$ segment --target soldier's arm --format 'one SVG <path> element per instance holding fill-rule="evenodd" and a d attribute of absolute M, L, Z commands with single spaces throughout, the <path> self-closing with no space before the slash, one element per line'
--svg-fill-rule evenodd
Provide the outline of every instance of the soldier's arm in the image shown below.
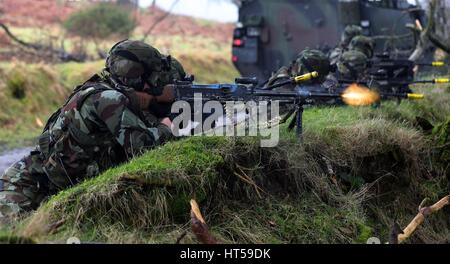
<path fill-rule="evenodd" d="M 284 66 L 281 68 L 276 72 L 272 74 L 266 85 L 266 87 L 288 80 L 291 76 L 289 75 L 289 71 L 288 67 Z"/>
<path fill-rule="evenodd" d="M 338 79 L 331 73 L 327 75 L 327 76 L 322 84 L 325 88 L 329 89 L 330 92 L 334 92 L 338 90 L 340 88 L 339 85 Z"/>
<path fill-rule="evenodd" d="M 154 127 L 147 127 L 144 122 L 131 110 L 129 99 L 121 93 L 116 91 L 109 90 L 90 96 L 81 109 L 86 113 L 81 114 L 95 123 L 99 123 L 107 128 L 112 134 L 118 142 L 124 149 L 128 155 L 132 156 L 139 153 L 143 150 L 151 148 L 162 143 L 171 137 L 172 134 L 169 127 L 163 124 L 158 124 Z"/>

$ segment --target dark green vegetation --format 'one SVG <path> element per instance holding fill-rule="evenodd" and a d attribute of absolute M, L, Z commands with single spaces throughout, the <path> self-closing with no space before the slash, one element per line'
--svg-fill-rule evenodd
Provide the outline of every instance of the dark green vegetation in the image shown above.
<path fill-rule="evenodd" d="M 65 29 L 70 33 L 84 38 L 96 40 L 108 38 L 114 36 L 120 38 L 126 38 L 131 35 L 136 26 L 136 23 L 130 11 L 113 4 L 106 3 L 102 3 L 74 13 L 64 22 Z"/>
<path fill-rule="evenodd" d="M 368 237 L 376 236 L 387 242 L 391 225 L 396 219 L 403 228 L 416 215 L 418 206 L 424 198 L 436 201 L 449 193 L 449 138 L 450 94 L 443 89 L 420 88 L 427 93 L 427 99 L 421 102 L 384 103 L 381 109 L 344 107 L 308 109 L 305 113 L 305 130 L 304 144 L 299 144 L 293 133 L 287 133 L 284 126 L 280 145 L 274 149 L 260 148 L 258 138 L 233 138 L 197 137 L 180 140 L 155 149 L 125 165 L 109 170 L 97 178 L 88 180 L 53 197 L 36 212 L 18 223 L 14 231 L 4 230 L 3 241 L 64 242 L 68 237 L 76 236 L 86 241 L 117 243 L 174 243 L 183 232 L 188 231 L 181 243 L 196 242 L 189 225 L 189 200 L 194 197 L 199 203 L 213 234 L 224 243 L 365 243 Z M 428 218 L 409 241 L 417 243 L 450 243 L 450 208 L 446 208 Z"/>

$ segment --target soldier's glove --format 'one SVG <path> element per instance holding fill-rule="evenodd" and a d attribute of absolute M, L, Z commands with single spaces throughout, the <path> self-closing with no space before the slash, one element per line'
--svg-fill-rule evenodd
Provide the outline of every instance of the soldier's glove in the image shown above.
<path fill-rule="evenodd" d="M 154 103 L 155 103 L 156 99 L 155 96 L 151 95 L 147 93 L 141 92 L 136 92 L 136 94 L 139 104 L 139 106 L 141 110 L 145 110 L 149 109 L 150 105 Z"/>

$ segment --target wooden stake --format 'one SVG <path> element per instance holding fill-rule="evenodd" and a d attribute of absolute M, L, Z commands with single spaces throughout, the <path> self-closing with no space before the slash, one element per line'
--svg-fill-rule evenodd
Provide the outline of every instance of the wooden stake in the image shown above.
<path fill-rule="evenodd" d="M 440 201 L 431 206 L 427 207 L 419 207 L 419 212 L 415 217 L 403 231 L 403 234 L 399 234 L 398 237 L 398 243 L 402 243 L 407 240 L 424 221 L 426 217 L 427 216 L 437 212 L 450 203 L 450 195 L 448 195 L 440 200 Z"/>
<path fill-rule="evenodd" d="M 193 198 L 190 202 L 191 206 L 191 228 L 193 232 L 199 241 L 200 243 L 207 244 L 216 244 L 219 242 L 210 234 L 209 229 L 200 211 L 198 204 Z"/>

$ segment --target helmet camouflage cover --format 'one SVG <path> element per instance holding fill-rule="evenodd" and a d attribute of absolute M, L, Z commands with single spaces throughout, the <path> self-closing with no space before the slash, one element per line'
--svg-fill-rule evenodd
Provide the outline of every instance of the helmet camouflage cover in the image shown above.
<path fill-rule="evenodd" d="M 367 67 L 368 59 L 366 55 L 361 52 L 354 50 L 349 50 L 351 51 L 344 52 L 339 60 L 337 64 L 337 69 L 340 75 L 345 78 L 355 79 L 359 79 L 364 73 Z"/>
<path fill-rule="evenodd" d="M 362 35 L 363 31 L 363 30 L 360 26 L 354 25 L 347 25 L 343 33 L 341 41 L 343 45 L 347 46 L 353 38 L 357 36 Z"/>
<path fill-rule="evenodd" d="M 349 47 L 350 50 L 356 50 L 361 52 L 365 54 L 368 58 L 372 58 L 373 57 L 374 49 L 374 44 L 373 40 L 369 37 L 363 36 L 355 36 L 351 41 Z"/>
<path fill-rule="evenodd" d="M 176 59 L 172 57 L 171 62 L 171 75 L 173 79 L 177 80 L 181 80 L 185 78 L 187 74 L 186 73 L 181 63 Z"/>
<path fill-rule="evenodd" d="M 305 74 L 310 72 L 317 71 L 319 74 L 319 78 L 315 79 L 319 82 L 323 82 L 330 71 L 330 60 L 323 52 L 318 50 L 306 49 L 299 54 L 297 58 L 294 62 L 291 68 L 292 74 L 297 75 Z"/>
<path fill-rule="evenodd" d="M 144 87 L 144 83 L 148 83 L 152 89 L 159 89 L 163 84 L 164 86 L 163 80 L 167 79 L 166 75 L 170 75 L 170 57 L 163 56 L 157 49 L 141 41 L 125 40 L 113 46 L 106 61 L 106 67 L 113 77 L 117 78 L 125 85 L 138 90 L 142 90 Z"/>

